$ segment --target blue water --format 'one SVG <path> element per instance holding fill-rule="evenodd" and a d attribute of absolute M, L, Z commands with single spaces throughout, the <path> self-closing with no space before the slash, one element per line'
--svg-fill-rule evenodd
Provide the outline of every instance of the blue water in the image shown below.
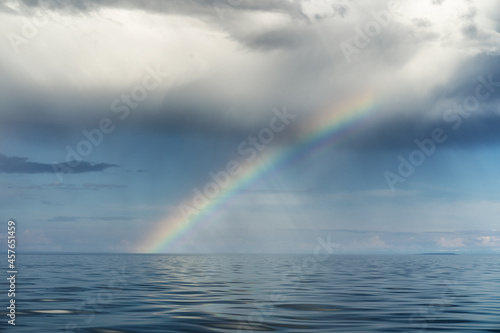
<path fill-rule="evenodd" d="M 320 262 L 312 256 L 286 255 L 22 255 L 17 258 L 16 327 L 7 325 L 6 309 L 2 311 L 1 330 L 7 332 L 93 332 L 97 333 L 130 332 L 500 332 L 500 256 L 487 255 L 429 256 L 411 255 L 361 256 L 333 255 Z M 3 292 L 2 302 L 7 305 L 7 295 Z M 6 281 L 0 287 L 7 291 Z"/>

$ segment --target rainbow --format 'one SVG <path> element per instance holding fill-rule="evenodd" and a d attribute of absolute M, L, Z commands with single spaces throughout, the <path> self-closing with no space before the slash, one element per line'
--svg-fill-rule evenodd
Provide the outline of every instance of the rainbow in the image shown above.
<path fill-rule="evenodd" d="M 326 110 L 311 118 L 301 129 L 301 135 L 295 144 L 291 147 L 278 150 L 266 149 L 263 154 L 252 160 L 240 163 L 241 172 L 232 178 L 230 183 L 215 197 L 211 199 L 195 214 L 184 216 L 179 209 L 159 222 L 156 226 L 147 236 L 139 247 L 138 252 L 147 253 L 161 253 L 166 252 L 182 237 L 191 232 L 195 231 L 198 225 L 215 221 L 222 211 L 225 205 L 229 205 L 238 192 L 259 179 L 270 170 L 300 159 L 308 153 L 340 141 L 352 133 L 359 132 L 371 119 L 376 106 L 373 100 L 373 94 L 368 91 Z M 179 205 L 191 206 L 192 196 Z"/>

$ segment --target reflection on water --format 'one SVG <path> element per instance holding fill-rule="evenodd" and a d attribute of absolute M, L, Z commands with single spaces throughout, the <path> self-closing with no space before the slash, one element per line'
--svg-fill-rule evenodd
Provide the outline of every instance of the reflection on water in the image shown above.
<path fill-rule="evenodd" d="M 21 255 L 18 259 L 18 268 L 16 300 L 16 327 L 9 327 L 5 309 L 0 327 L 7 332 L 253 332 L 500 332 L 500 256 L 419 256 L 415 255 L 397 256 L 330 256 L 325 261 L 305 267 L 303 263 L 307 256 L 287 255 Z M 2 281 L 3 290 L 8 290 L 6 282 Z"/>

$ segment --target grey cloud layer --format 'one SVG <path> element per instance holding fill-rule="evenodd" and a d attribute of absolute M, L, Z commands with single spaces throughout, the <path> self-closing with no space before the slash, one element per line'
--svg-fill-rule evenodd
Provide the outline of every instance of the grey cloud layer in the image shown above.
<path fill-rule="evenodd" d="M 443 119 L 443 113 L 455 103 L 460 103 L 474 91 L 478 76 L 492 74 L 496 82 L 500 80 L 498 45 L 496 52 L 492 51 L 495 38 L 478 24 L 478 10 L 473 3 L 457 18 L 458 26 L 445 28 L 454 30 L 461 41 L 454 46 L 452 40 L 446 40 L 448 32 L 436 27 L 436 23 L 426 17 L 404 20 L 394 20 L 357 53 L 352 55 L 352 63 L 348 63 L 339 46 L 343 41 L 352 43 L 357 29 L 374 20 L 371 12 L 386 9 L 386 1 L 336 2 L 326 9 L 315 14 L 307 12 L 307 2 L 270 1 L 215 2 L 193 1 L 55 1 L 24 1 L 26 8 L 51 8 L 68 15 L 93 17 L 95 13 L 107 8 L 140 9 L 150 13 L 163 14 L 166 20 L 179 16 L 200 21 L 207 26 L 206 37 L 218 59 L 212 68 L 190 80 L 180 81 L 166 91 L 162 104 L 146 101 L 133 111 L 132 125 L 164 129 L 181 128 L 205 131 L 217 135 L 247 133 L 266 123 L 270 109 L 283 106 L 306 117 L 316 117 L 319 111 L 366 90 L 373 90 L 376 99 L 381 98 L 380 115 L 368 130 L 353 143 L 353 147 L 388 147 L 408 143 L 437 127 L 450 126 Z M 124 91 L 111 87 L 101 93 L 69 87 L 62 93 L 48 93 L 32 81 L 15 76 L 17 88 L 9 94 L 9 104 L 3 105 L 0 117 L 3 122 L 73 125 L 97 123 L 103 114 L 108 115 L 110 102 Z M 496 91 L 465 121 L 461 131 L 452 132 L 458 139 L 469 143 L 490 141 L 496 134 L 500 93 Z M 438 42 L 448 47 L 450 71 L 441 73 L 439 63 L 425 60 L 433 54 L 426 55 Z M 235 63 L 223 63 L 225 49 L 218 46 L 229 42 L 233 42 Z M 27 56 L 36 58 L 38 50 L 29 50 Z M 70 101 L 74 111 L 69 117 L 66 109 Z M 470 47 L 476 50 L 465 57 L 463 52 Z M 194 54 L 194 58 L 204 58 L 204 54 Z M 31 96 L 32 102 L 26 102 L 25 95 Z M 10 63 L 0 63 L 0 67 L 9 67 Z M 433 2 L 442 6 L 445 2 Z M 158 26 L 159 33 L 165 27 Z M 198 42 L 186 40 L 186 44 Z"/>

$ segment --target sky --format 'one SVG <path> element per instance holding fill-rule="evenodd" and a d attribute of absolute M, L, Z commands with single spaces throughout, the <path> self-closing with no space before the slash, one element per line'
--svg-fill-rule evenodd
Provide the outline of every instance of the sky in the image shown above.
<path fill-rule="evenodd" d="M 366 0 L 241 0 L 191 1 L 0 0 L 0 221 L 17 220 L 18 251 L 32 252 L 249 253 L 312 253 L 321 240 L 328 240 L 337 253 L 420 253 L 425 252 L 500 253 L 500 134 L 500 2 L 493 0 L 370 1 Z M 6 244 L 6 225 L 0 243 Z"/>

